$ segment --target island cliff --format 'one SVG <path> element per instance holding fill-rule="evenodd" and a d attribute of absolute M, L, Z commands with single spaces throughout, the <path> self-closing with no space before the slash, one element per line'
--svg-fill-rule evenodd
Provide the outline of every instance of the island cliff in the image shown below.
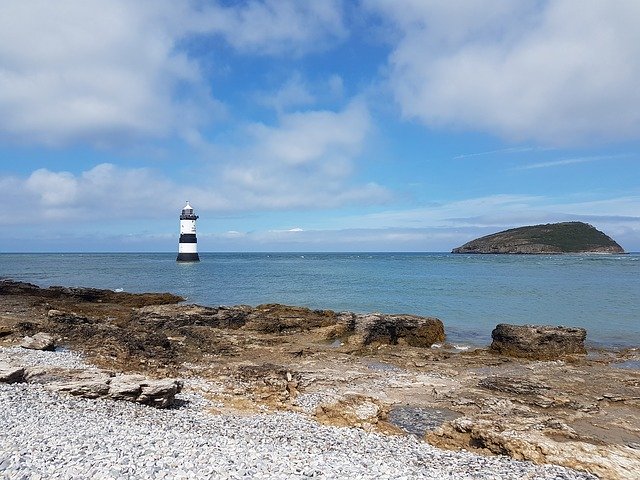
<path fill-rule="evenodd" d="M 564 223 L 547 224 L 521 227 L 507 230 L 479 238 L 453 249 L 452 253 L 507 254 L 591 253 L 624 253 L 623 248 L 611 238 L 591 225 L 581 222 L 562 222 Z"/>

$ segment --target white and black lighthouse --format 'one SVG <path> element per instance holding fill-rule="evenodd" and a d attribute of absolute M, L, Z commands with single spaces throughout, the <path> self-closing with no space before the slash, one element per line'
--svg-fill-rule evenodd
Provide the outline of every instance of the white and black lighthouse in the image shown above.
<path fill-rule="evenodd" d="M 180 217 L 180 226 L 179 249 L 177 260 L 179 262 L 199 262 L 199 257 L 197 252 L 196 221 L 199 217 L 193 213 L 195 212 L 187 200 L 186 206 L 182 209 Z"/>

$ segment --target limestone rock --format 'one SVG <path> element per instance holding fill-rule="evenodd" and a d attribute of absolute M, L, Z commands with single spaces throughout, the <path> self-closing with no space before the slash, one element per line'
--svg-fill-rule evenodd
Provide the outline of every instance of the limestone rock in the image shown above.
<path fill-rule="evenodd" d="M 51 351 L 55 350 L 55 344 L 54 340 L 52 336 L 48 334 L 40 332 L 31 337 L 28 336 L 24 338 L 20 345 L 22 348 L 38 350 Z"/>
<path fill-rule="evenodd" d="M 122 400 L 134 402 L 139 398 L 142 392 L 142 385 L 147 379 L 141 375 L 119 375 L 108 380 L 108 391 L 105 395 L 114 400 Z"/>
<path fill-rule="evenodd" d="M 389 344 L 393 345 L 401 343 L 417 347 L 428 347 L 445 339 L 444 326 L 439 319 L 431 317 L 423 317 L 412 315 L 400 315 L 370 314 L 368 315 L 355 315 L 355 332 L 348 340 L 350 344 L 365 346 L 374 343 Z"/>
<path fill-rule="evenodd" d="M 100 375 L 93 378 L 87 378 L 80 380 L 74 381 L 58 382 L 47 384 L 45 388 L 54 391 L 66 393 L 85 398 L 94 399 L 106 396 L 109 392 L 108 380 L 102 379 Z"/>
<path fill-rule="evenodd" d="M 480 380 L 479 386 L 487 389 L 497 391 L 519 395 L 540 395 L 551 388 L 549 386 L 538 382 L 534 382 L 524 378 L 507 377 L 499 376 L 494 376 Z"/>
<path fill-rule="evenodd" d="M 197 305 L 171 305 L 149 306 L 138 309 L 134 315 L 134 321 L 158 328 L 173 328 L 185 333 L 184 327 L 207 327 L 251 330 L 266 334 L 286 335 L 315 330 L 319 332 L 323 329 L 328 338 L 349 338 L 350 345 L 365 346 L 374 343 L 390 344 L 394 345 L 399 343 L 419 347 L 429 347 L 434 343 L 443 341 L 445 337 L 443 323 L 437 318 L 409 315 L 394 315 L 377 313 L 365 315 L 348 312 L 336 312 L 329 310 L 314 310 L 307 308 L 276 304 L 263 304 L 256 307 L 244 305 L 212 307 L 205 307 Z"/>
<path fill-rule="evenodd" d="M 303 307 L 298 307 L 276 304 L 265 304 L 257 306 L 248 316 L 247 323 L 244 327 L 248 330 L 254 330 L 263 333 L 290 334 L 328 326 L 335 325 L 337 321 L 335 312 L 328 310 L 313 310 Z"/>
<path fill-rule="evenodd" d="M 387 411 L 385 407 L 377 399 L 357 394 L 351 394 L 343 397 L 334 403 L 322 404 L 317 407 L 315 414 L 316 419 L 321 422 L 326 424 L 340 426 L 355 426 L 370 431 L 382 418 L 386 417 Z"/>
<path fill-rule="evenodd" d="M 171 379 L 164 379 L 162 380 L 146 380 L 140 383 L 141 392 L 134 402 L 159 408 L 165 408 L 175 404 L 175 395 L 181 391 L 183 387 L 182 381 Z"/>
<path fill-rule="evenodd" d="M 497 419 L 460 417 L 427 434 L 426 438 L 430 443 L 447 448 L 447 439 L 466 437 L 470 448 L 508 456 L 515 459 L 532 461 L 536 463 L 550 463 L 589 472 L 604 478 L 615 480 L 624 480 L 637 477 L 637 473 L 640 469 L 640 452 L 624 445 L 598 445 L 587 442 L 579 442 L 571 439 L 572 435 L 566 435 L 568 427 L 560 422 L 552 421 L 541 422 L 539 418 L 532 417 L 526 421 L 505 423 L 498 415 Z M 559 434 L 562 439 L 557 440 L 551 437 Z"/>
<path fill-rule="evenodd" d="M 510 356 L 543 360 L 550 360 L 573 354 L 586 354 L 584 343 L 587 333 L 585 329 L 559 326 L 520 325 L 498 324 L 492 332 L 492 339 L 491 350 L 501 354 Z"/>
<path fill-rule="evenodd" d="M 21 367 L 15 366 L 1 361 L 0 366 L 0 383 L 18 383 L 24 381 L 25 369 Z"/>
<path fill-rule="evenodd" d="M 174 404 L 176 394 L 180 392 L 183 386 L 182 381 L 171 379 L 152 380 L 140 375 L 115 375 L 102 371 L 54 368 L 48 369 L 36 368 L 26 376 L 30 383 L 44 384 L 46 389 L 92 399 L 103 398 L 120 401 L 128 401 L 160 408 L 165 408 Z"/>
<path fill-rule="evenodd" d="M 149 306 L 138 309 L 134 315 L 135 321 L 153 324 L 157 328 L 176 328 L 188 326 L 204 326 L 218 328 L 241 328 L 246 322 L 246 318 L 252 307 L 242 305 L 231 307 L 219 306 L 221 307 L 206 307 L 193 304 L 189 305 L 171 305 Z"/>

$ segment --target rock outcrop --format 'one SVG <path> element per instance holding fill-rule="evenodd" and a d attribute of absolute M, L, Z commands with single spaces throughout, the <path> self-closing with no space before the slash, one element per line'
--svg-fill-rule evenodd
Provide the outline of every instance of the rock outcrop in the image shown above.
<path fill-rule="evenodd" d="M 490 349 L 497 353 L 509 356 L 542 360 L 553 360 L 566 355 L 579 354 L 587 354 L 584 343 L 587 333 L 584 328 L 578 328 L 558 326 L 520 325 L 498 324 L 492 332 L 492 343 Z"/>
<path fill-rule="evenodd" d="M 331 338 L 342 338 L 351 346 L 366 346 L 372 344 L 404 344 L 417 347 L 428 347 L 445 339 L 444 327 L 439 318 L 376 313 L 368 314 L 358 314 L 350 312 L 336 312 L 329 310 L 312 310 L 307 308 L 275 304 L 267 304 L 254 307 L 243 305 L 236 306 L 204 307 L 196 305 L 166 305 L 145 307 L 137 310 L 134 316 L 136 322 L 158 328 L 182 328 L 200 326 L 249 330 L 265 334 L 287 335 L 327 328 L 327 336 Z"/>
<path fill-rule="evenodd" d="M 574 253 L 624 253 L 622 247 L 607 235 L 588 224 L 580 222 L 566 222 L 522 227 L 507 230 L 476 239 L 452 250 L 452 253 L 505 254 L 543 254 Z"/>
<path fill-rule="evenodd" d="M 62 298 L 79 302 L 114 303 L 131 307 L 141 307 L 147 305 L 174 304 L 184 300 L 182 297 L 168 293 L 140 293 L 118 292 L 112 290 L 81 287 L 70 287 L 52 286 L 45 289 L 33 284 L 5 279 L 0 279 L 0 295 L 23 295 L 39 297 L 46 299 L 58 299 Z"/>
<path fill-rule="evenodd" d="M 354 315 L 354 323 L 353 334 L 346 339 L 350 345 L 388 344 L 394 345 L 399 343 L 417 347 L 430 347 L 435 343 L 445 341 L 444 326 L 439 319 L 432 317 L 423 317 L 411 315 L 388 315 L 375 313 L 366 315 Z"/>
<path fill-rule="evenodd" d="M 492 414 L 493 418 L 480 418 L 460 417 L 427 434 L 427 440 L 440 446 L 446 446 L 448 441 L 456 439 L 459 445 L 465 437 L 469 448 L 477 451 L 509 456 L 515 459 L 532 461 L 536 463 L 552 463 L 589 472 L 603 478 L 614 480 L 624 480 L 637 477 L 637 467 L 640 463 L 640 451 L 624 445 L 601 445 L 577 440 L 571 427 L 551 417 L 543 418 L 532 416 L 516 424 L 507 422 L 503 417 L 516 407 L 509 402 L 503 402 L 499 405 L 504 412 Z"/>

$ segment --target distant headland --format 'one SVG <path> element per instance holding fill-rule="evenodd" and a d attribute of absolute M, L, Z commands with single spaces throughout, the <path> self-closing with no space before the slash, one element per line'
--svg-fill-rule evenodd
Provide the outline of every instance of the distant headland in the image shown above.
<path fill-rule="evenodd" d="M 624 253 L 624 249 L 611 238 L 591 225 L 581 222 L 563 222 L 557 223 L 528 226 L 510 229 L 475 239 L 459 247 L 453 249 L 451 253 L 506 254 L 547 254 L 570 253 Z"/>

